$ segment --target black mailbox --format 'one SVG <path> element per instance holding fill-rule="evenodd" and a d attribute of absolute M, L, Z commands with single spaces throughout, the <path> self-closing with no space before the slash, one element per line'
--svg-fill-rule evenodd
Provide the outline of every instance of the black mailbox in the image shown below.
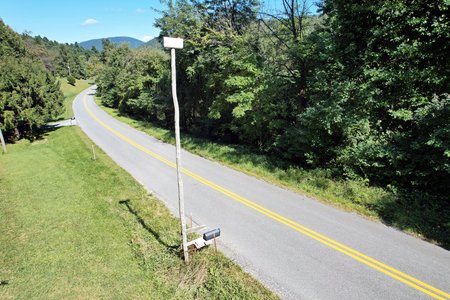
<path fill-rule="evenodd" d="M 203 235 L 203 239 L 206 241 L 213 239 L 220 236 L 220 228 L 217 228 L 204 233 Z"/>

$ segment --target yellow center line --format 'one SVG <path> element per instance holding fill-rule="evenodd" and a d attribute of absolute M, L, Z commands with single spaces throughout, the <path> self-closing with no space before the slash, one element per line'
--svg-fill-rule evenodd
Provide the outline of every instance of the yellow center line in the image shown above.
<path fill-rule="evenodd" d="M 323 235 L 316 232 L 291 220 L 276 213 L 252 201 L 237 194 L 198 175 L 187 169 L 183 168 L 182 173 L 192 178 L 240 203 L 261 213 L 266 216 L 299 232 L 352 258 L 385 274 L 418 290 L 436 299 L 450 299 L 450 294 L 436 288 L 406 274 L 375 259 Z M 176 164 L 169 160 L 155 153 L 141 145 L 135 142 L 109 126 L 102 121 L 88 108 L 85 95 L 83 100 L 84 106 L 89 115 L 98 123 L 115 135 L 129 144 L 158 160 L 171 167 L 176 169 Z"/>

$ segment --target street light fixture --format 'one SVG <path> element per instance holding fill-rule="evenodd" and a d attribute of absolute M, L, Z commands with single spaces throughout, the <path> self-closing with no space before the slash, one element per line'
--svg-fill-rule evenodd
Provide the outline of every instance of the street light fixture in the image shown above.
<path fill-rule="evenodd" d="M 184 209 L 184 199 L 183 184 L 181 174 L 182 167 L 181 164 L 181 150 L 180 139 L 179 116 L 179 106 L 177 97 L 176 86 L 176 72 L 175 53 L 175 49 L 183 49 L 183 39 L 179 38 L 163 37 L 163 44 L 165 48 L 171 49 L 171 67 L 172 89 L 172 96 L 174 105 L 175 119 L 175 127 L 176 149 L 177 180 L 178 184 L 179 215 L 180 215 L 182 238 L 182 242 L 183 254 L 186 264 L 189 260 L 189 255 L 187 245 L 187 240 L 186 225 Z"/>

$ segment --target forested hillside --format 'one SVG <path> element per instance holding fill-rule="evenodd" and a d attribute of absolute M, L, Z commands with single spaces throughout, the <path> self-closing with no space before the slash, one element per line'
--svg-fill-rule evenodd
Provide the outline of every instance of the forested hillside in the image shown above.
<path fill-rule="evenodd" d="M 87 63 L 92 55 L 96 53 L 95 51 L 89 51 L 82 48 L 76 43 L 74 44 L 61 44 L 55 41 L 49 41 L 46 37 L 42 38 L 41 36 L 32 37 L 26 33 L 21 36 L 24 41 L 28 51 L 43 62 L 47 70 L 56 76 L 63 77 L 67 77 L 71 76 L 77 79 L 86 79 L 88 75 L 87 68 Z"/>
<path fill-rule="evenodd" d="M 122 44 L 126 44 L 131 48 L 135 48 L 142 47 L 145 43 L 142 41 L 134 38 L 128 37 L 111 37 L 107 38 L 104 38 L 110 41 L 111 43 L 119 45 Z M 88 41 L 80 42 L 79 45 L 83 48 L 88 50 L 94 48 L 101 52 L 103 49 L 102 43 L 103 39 L 93 39 Z"/>
<path fill-rule="evenodd" d="M 449 77 L 450 29 L 448 1 L 354 1 L 328 0 L 321 3 L 321 16 L 310 16 L 304 1 L 282 0 L 284 10 L 277 12 L 260 12 L 260 3 L 255 0 L 227 1 L 197 1 L 181 0 L 169 5 L 157 22 L 163 36 L 177 36 L 185 38 L 185 48 L 177 52 L 178 84 L 183 131 L 225 143 L 244 144 L 258 152 L 280 157 L 292 166 L 310 169 L 323 169 L 334 178 L 357 180 L 367 185 L 381 186 L 395 194 L 402 206 L 413 211 L 426 211 L 435 229 L 450 232 L 450 223 L 443 217 L 450 211 L 449 188 L 450 162 L 450 81 Z M 169 62 L 166 54 L 155 50 L 142 52 L 108 45 L 101 54 L 102 68 L 97 81 L 102 99 L 106 104 L 136 117 L 151 120 L 170 129 L 173 113 L 169 87 Z"/>

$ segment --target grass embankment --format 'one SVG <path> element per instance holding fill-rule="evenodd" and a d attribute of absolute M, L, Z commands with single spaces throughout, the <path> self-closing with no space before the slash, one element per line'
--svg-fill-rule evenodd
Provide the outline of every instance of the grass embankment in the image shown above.
<path fill-rule="evenodd" d="M 223 299 L 240 298 L 257 299 L 276 298 L 271 293 L 237 266 L 221 255 L 215 256 L 212 248 L 195 254 L 189 265 L 185 265 L 180 257 L 179 223 L 159 200 L 151 196 L 129 175 L 100 150 L 96 148 L 96 160 L 92 159 L 92 143 L 78 127 L 65 127 L 44 134 L 42 139 L 32 142 L 22 140 L 8 147 L 8 154 L 0 156 L 0 299 L 27 299 L 31 298 L 60 299 L 73 298 L 80 299 L 143 299 L 185 299 L 202 298 Z"/>
<path fill-rule="evenodd" d="M 382 188 L 372 187 L 361 181 L 343 180 L 337 180 L 333 178 L 324 170 L 305 170 L 298 167 L 289 166 L 284 162 L 276 158 L 254 153 L 251 149 L 237 145 L 226 145 L 185 134 L 181 134 L 183 148 L 191 152 L 216 161 L 235 169 L 275 184 L 315 198 L 319 200 L 350 211 L 354 211 L 364 216 L 381 221 L 419 237 L 441 245 L 450 250 L 450 223 L 448 223 L 448 214 L 444 211 L 438 211 L 432 207 L 422 205 L 417 199 L 413 200 L 407 196 L 396 195 Z M 97 103 L 108 113 L 119 120 L 163 141 L 174 144 L 175 140 L 172 132 L 145 121 L 134 119 L 121 113 L 117 110 L 104 106 L 98 98 Z"/>

